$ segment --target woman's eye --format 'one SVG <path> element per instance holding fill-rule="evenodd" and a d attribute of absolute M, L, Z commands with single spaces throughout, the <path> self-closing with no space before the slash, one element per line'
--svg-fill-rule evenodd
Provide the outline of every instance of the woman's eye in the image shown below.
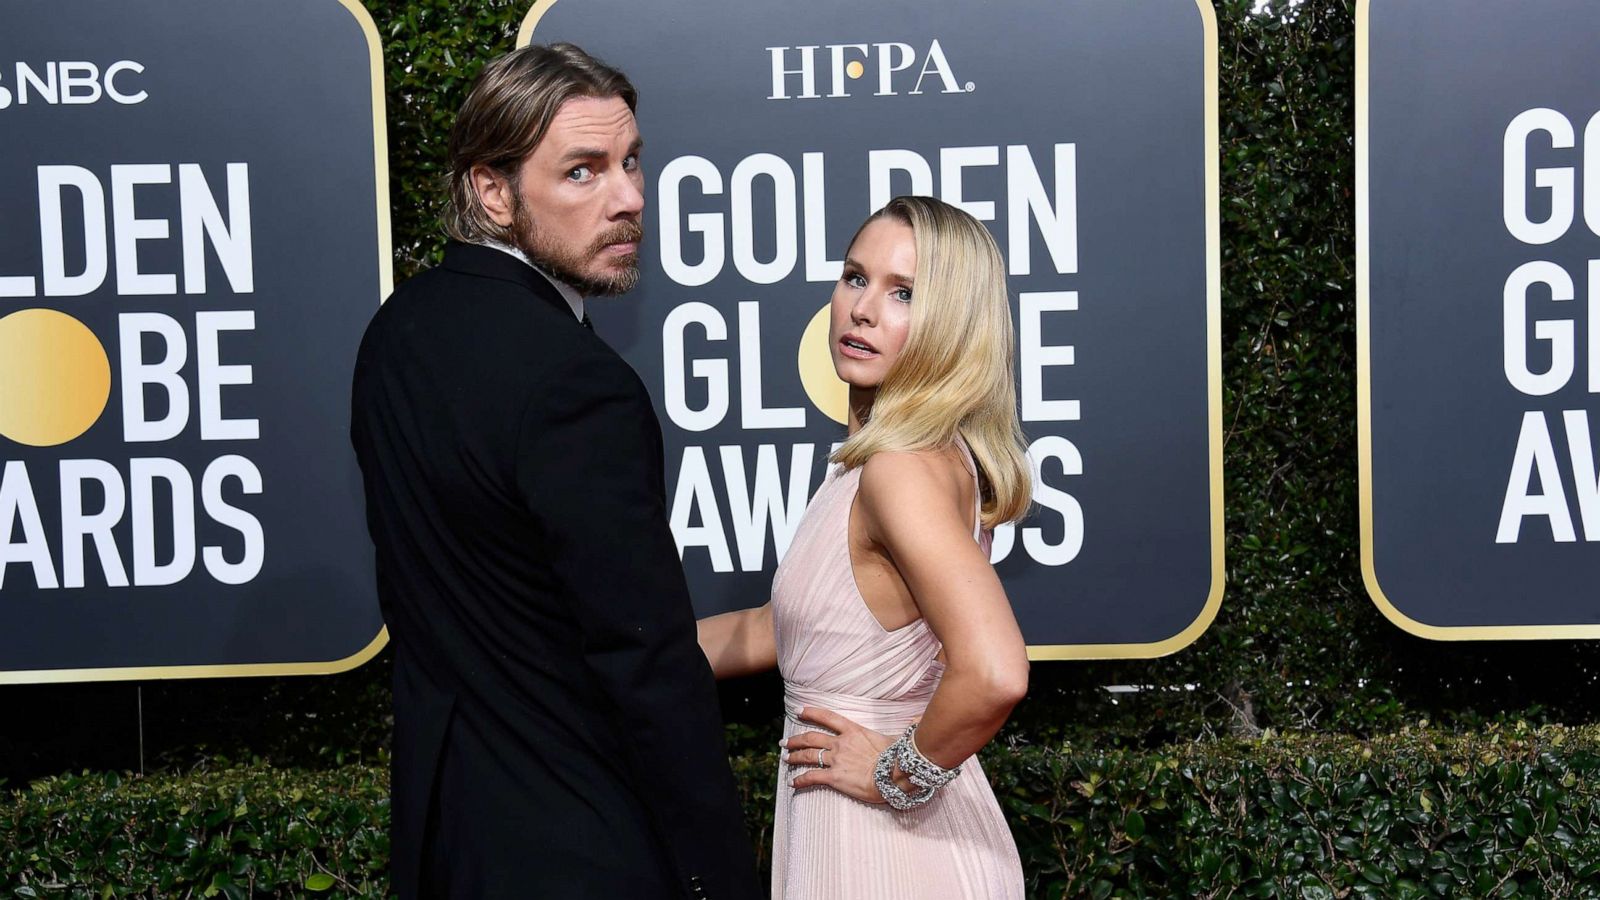
<path fill-rule="evenodd" d="M 568 180 L 573 182 L 582 183 L 590 180 L 593 176 L 592 170 L 587 166 L 579 166 L 570 170 L 567 174 Z"/>
<path fill-rule="evenodd" d="M 903 303 L 910 303 L 912 299 L 912 293 L 910 289 L 904 288 L 900 288 L 894 292 L 893 296 L 899 301 Z"/>
<path fill-rule="evenodd" d="M 847 273 L 844 277 L 845 283 L 856 288 L 864 288 L 866 284 L 866 278 L 858 273 Z"/>

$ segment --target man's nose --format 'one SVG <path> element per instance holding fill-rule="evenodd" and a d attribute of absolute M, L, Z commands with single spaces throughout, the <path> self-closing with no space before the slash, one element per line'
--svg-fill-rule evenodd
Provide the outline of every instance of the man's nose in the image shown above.
<path fill-rule="evenodd" d="M 616 180 L 611 199 L 611 219 L 637 219 L 642 213 L 645 203 L 642 187 L 632 178 L 626 176 Z"/>

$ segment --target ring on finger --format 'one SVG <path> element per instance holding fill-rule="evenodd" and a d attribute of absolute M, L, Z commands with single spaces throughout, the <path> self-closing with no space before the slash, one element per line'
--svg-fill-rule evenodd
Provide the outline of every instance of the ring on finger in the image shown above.
<path fill-rule="evenodd" d="M 825 763 L 823 754 L 826 752 L 826 748 L 819 748 L 818 753 L 817 764 L 819 768 L 829 768 L 828 764 Z"/>

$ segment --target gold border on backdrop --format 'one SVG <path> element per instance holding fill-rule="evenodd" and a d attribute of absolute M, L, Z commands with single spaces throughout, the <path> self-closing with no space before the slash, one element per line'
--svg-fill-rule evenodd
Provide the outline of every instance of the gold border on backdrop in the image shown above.
<path fill-rule="evenodd" d="M 393 258 L 389 186 L 385 80 L 381 42 L 374 21 L 359 0 L 337 0 L 356 19 L 363 32 L 368 47 L 373 125 L 375 195 L 380 290 L 379 303 L 385 302 L 393 291 Z"/>
<path fill-rule="evenodd" d="M 348 671 L 368 662 L 379 653 L 390 639 L 384 625 L 360 651 L 340 659 L 316 662 L 126 667 L 0 671 L 0 685 L 77 682 L 331 674 Z M 386 119 L 381 45 L 375 23 L 357 0 L 336 0 L 355 18 L 364 35 L 369 56 L 375 173 L 374 193 L 376 210 L 380 304 L 393 290 L 392 242 L 388 190 Z"/>
<path fill-rule="evenodd" d="M 558 0 L 536 0 L 533 6 L 525 16 L 519 28 L 516 45 L 519 49 L 531 43 L 532 34 L 543 16 Z"/>
<path fill-rule="evenodd" d="M 1207 630 L 1218 614 L 1225 590 L 1225 557 L 1221 350 L 1220 206 L 1218 98 L 1218 48 L 1216 16 L 1209 0 L 1195 0 L 1203 24 L 1204 54 L 1204 169 L 1206 252 L 1206 317 L 1210 500 L 1211 582 L 1206 601 L 1197 617 L 1183 630 L 1168 639 L 1149 643 L 1032 645 L 1027 649 L 1030 660 L 1153 658 L 1174 653 L 1194 642 Z"/>
<path fill-rule="evenodd" d="M 376 656 L 389 641 L 385 626 L 364 648 L 348 657 L 324 662 L 203 665 L 39 670 L 0 672 L 0 685 L 42 683 L 176 679 L 336 674 L 354 669 Z"/>
<path fill-rule="evenodd" d="M 1389 600 L 1379 583 L 1374 558 L 1374 520 L 1372 474 L 1372 431 L 1371 334 L 1369 236 L 1369 162 L 1368 149 L 1370 0 L 1356 0 L 1356 106 L 1355 129 L 1356 163 L 1356 261 L 1358 384 L 1357 395 L 1361 565 L 1364 582 L 1371 599 L 1386 618 L 1402 630 L 1426 639 L 1451 641 L 1486 640 L 1600 639 L 1600 624 L 1567 625 L 1436 626 L 1425 623 L 1406 615 Z"/>
<path fill-rule="evenodd" d="M 1205 604 L 1191 624 L 1169 639 L 1149 643 L 1030 645 L 1027 654 L 1031 660 L 1149 658 L 1171 654 L 1193 643 L 1214 621 L 1225 591 L 1223 445 L 1221 397 L 1221 326 L 1219 164 L 1217 33 L 1215 13 L 1208 0 L 1194 0 L 1202 20 L 1204 44 L 1204 171 L 1206 248 L 1207 368 L 1211 582 Z M 537 0 L 525 17 L 518 31 L 517 47 L 528 45 L 540 20 L 558 0 Z"/>

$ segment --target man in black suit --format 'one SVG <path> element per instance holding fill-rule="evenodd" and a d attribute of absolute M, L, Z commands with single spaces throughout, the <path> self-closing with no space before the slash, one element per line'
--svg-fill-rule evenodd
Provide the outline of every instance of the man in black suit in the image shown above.
<path fill-rule="evenodd" d="M 724 742 L 711 672 L 698 646 L 688 593 L 666 516 L 661 436 L 650 398 L 635 372 L 589 328 L 584 298 L 627 291 L 636 282 L 644 188 L 633 89 L 624 76 L 569 45 L 520 49 L 488 65 L 458 116 L 451 138 L 451 237 L 442 265 L 403 284 L 376 315 L 363 341 L 354 378 L 352 436 L 364 476 L 384 616 L 394 645 L 393 884 L 400 897 L 509 898 L 545 900 L 692 897 L 743 900 L 760 894 Z"/>

